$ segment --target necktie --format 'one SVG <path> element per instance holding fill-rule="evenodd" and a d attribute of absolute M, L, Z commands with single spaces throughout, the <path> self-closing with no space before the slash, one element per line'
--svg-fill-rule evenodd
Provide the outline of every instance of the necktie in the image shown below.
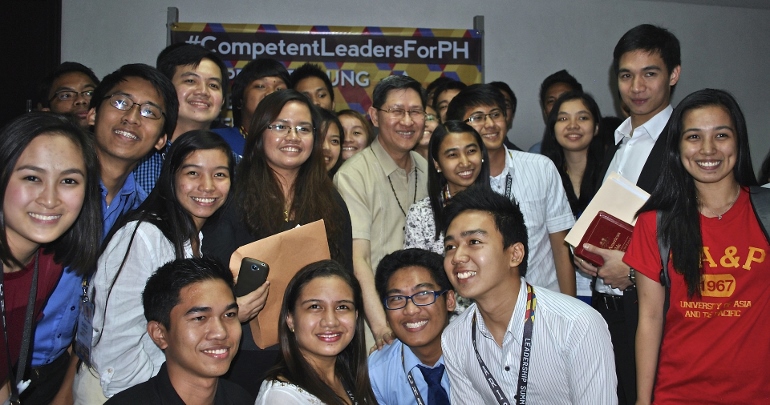
<path fill-rule="evenodd" d="M 418 364 L 418 366 L 428 386 L 429 391 L 428 396 L 428 405 L 450 405 L 448 394 L 441 385 L 441 379 L 444 373 L 445 366 L 442 364 L 434 368 L 429 368 Z"/>

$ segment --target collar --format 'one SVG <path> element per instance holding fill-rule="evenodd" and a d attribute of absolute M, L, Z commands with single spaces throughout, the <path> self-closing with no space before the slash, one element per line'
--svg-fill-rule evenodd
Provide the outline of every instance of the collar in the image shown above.
<path fill-rule="evenodd" d="M 388 176 L 398 170 L 402 170 L 384 149 L 379 141 L 379 136 L 372 143 L 370 147 L 384 171 L 386 176 Z M 409 154 L 411 161 L 411 167 L 415 170 L 422 172 L 422 168 L 417 165 L 415 159 L 414 152 L 410 151 Z"/>
<path fill-rule="evenodd" d="M 159 384 L 157 386 L 159 393 L 163 399 L 173 405 L 180 404 L 184 404 L 184 403 L 171 383 L 166 364 L 164 361 L 156 377 Z"/>
<path fill-rule="evenodd" d="M 634 135 L 647 134 L 653 141 L 657 141 L 657 140 L 665 127 L 673 111 L 673 107 L 669 104 L 665 109 L 661 111 L 646 122 L 634 130 Z M 616 145 L 620 143 L 624 138 L 631 138 L 631 117 L 628 117 L 616 130 L 614 136 Z"/>
<path fill-rule="evenodd" d="M 429 368 L 434 368 L 440 365 L 444 364 L 443 354 L 433 366 L 429 366 L 422 363 L 421 362 L 416 355 L 412 352 L 411 348 L 399 340 L 398 341 L 401 347 L 399 350 L 399 356 L 400 354 L 400 350 L 403 350 L 404 358 L 404 373 L 407 374 L 412 370 L 419 365 Z"/>
<path fill-rule="evenodd" d="M 495 176 L 491 176 L 491 179 L 501 181 L 506 178 L 506 176 L 510 174 L 512 177 L 514 171 L 513 164 L 512 151 L 508 149 L 504 144 L 503 146 L 505 154 L 505 164 L 503 170 L 499 175 Z"/>
<path fill-rule="evenodd" d="M 135 180 L 133 172 L 131 172 L 126 179 L 123 185 L 116 196 L 117 197 L 126 197 L 130 196 L 135 193 L 139 196 L 141 202 L 147 197 L 147 193 L 143 190 Z M 99 182 L 100 192 L 103 198 L 103 201 L 106 200 L 107 190 L 100 177 Z"/>
<path fill-rule="evenodd" d="M 526 282 L 525 278 L 521 278 L 521 284 L 514 310 L 506 330 L 506 337 L 503 339 L 504 343 L 509 334 L 513 339 L 513 341 L 518 345 L 515 347 L 520 347 L 522 341 L 524 324 L 524 317 L 526 310 L 526 303 L 527 297 Z M 480 335 L 493 341 L 495 340 L 486 326 L 483 317 L 478 308 L 477 305 L 474 310 L 476 317 L 476 326 Z"/>

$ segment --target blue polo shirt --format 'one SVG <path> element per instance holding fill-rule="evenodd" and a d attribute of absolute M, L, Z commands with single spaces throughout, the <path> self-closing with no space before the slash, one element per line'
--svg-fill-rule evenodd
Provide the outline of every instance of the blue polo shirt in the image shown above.
<path fill-rule="evenodd" d="M 79 303 L 83 293 L 82 282 L 82 277 L 77 275 L 73 269 L 66 267 L 55 289 L 43 309 L 43 318 L 37 323 L 34 336 L 32 359 L 32 367 L 40 367 L 52 362 L 62 355 L 72 342 L 79 311 Z M 100 187 L 102 199 L 103 229 L 102 239 L 106 236 L 109 231 L 122 215 L 131 210 L 136 209 L 148 195 L 136 182 L 133 174 L 129 174 L 122 188 L 114 198 L 110 207 L 106 203 L 107 191 L 100 180 Z"/>
<path fill-rule="evenodd" d="M 368 359 L 368 366 L 371 385 L 377 401 L 380 405 L 389 405 L 412 404 L 416 403 L 415 397 L 412 392 L 406 375 L 411 371 L 415 383 L 424 402 L 428 402 L 428 386 L 424 379 L 422 373 L 416 365 L 428 366 L 421 363 L 408 346 L 404 345 L 400 340 L 396 339 L 389 345 L 378 351 L 373 352 Z M 450 396 L 450 387 L 449 378 L 445 370 L 440 384 Z M 445 363 L 443 355 L 430 369 Z M 403 364 L 401 355 L 403 347 Z"/>

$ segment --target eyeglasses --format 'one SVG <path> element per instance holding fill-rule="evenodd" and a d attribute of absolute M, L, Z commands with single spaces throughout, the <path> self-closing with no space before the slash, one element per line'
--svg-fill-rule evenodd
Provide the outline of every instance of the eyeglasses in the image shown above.
<path fill-rule="evenodd" d="M 483 123 L 486 119 L 488 117 L 495 121 L 499 120 L 500 118 L 504 117 L 503 111 L 496 109 L 487 114 L 480 113 L 476 113 L 472 115 L 467 119 L 463 122 L 474 124 L 472 123 Z"/>
<path fill-rule="evenodd" d="M 115 108 L 122 111 L 130 111 L 135 106 L 139 106 L 140 115 L 145 118 L 154 120 L 158 120 L 162 117 L 165 117 L 165 113 L 156 105 L 149 103 L 150 102 L 141 104 L 134 102 L 128 95 L 117 93 L 110 96 L 107 96 L 103 99 L 109 99 L 109 104 Z"/>
<path fill-rule="evenodd" d="M 310 126 L 300 125 L 293 127 L 286 125 L 282 124 L 273 124 L 266 127 L 271 130 L 275 133 L 282 136 L 286 136 L 290 133 L 293 128 L 295 133 L 299 136 L 303 136 L 312 135 L 315 127 Z"/>
<path fill-rule="evenodd" d="M 437 117 L 435 115 L 431 114 L 425 114 L 425 121 L 437 121 Z"/>
<path fill-rule="evenodd" d="M 88 90 L 80 92 L 69 90 L 61 90 L 56 92 L 55 92 L 53 97 L 51 97 L 49 101 L 52 101 L 56 99 L 60 101 L 67 101 L 75 99 L 80 96 L 89 101 L 93 97 L 94 90 Z"/>
<path fill-rule="evenodd" d="M 400 295 L 394 295 L 386 297 L 384 301 L 385 307 L 389 310 L 395 310 L 404 308 L 410 299 L 415 306 L 427 306 L 433 304 L 438 297 L 449 291 L 450 290 L 443 290 L 441 291 L 421 291 L 410 296 Z"/>
<path fill-rule="evenodd" d="M 398 119 L 402 119 L 408 114 L 412 120 L 416 121 L 425 119 L 425 114 L 424 110 L 417 109 L 413 110 L 407 110 L 400 108 L 390 108 L 386 110 L 384 109 L 377 108 L 377 110 L 387 113 L 394 117 Z"/>

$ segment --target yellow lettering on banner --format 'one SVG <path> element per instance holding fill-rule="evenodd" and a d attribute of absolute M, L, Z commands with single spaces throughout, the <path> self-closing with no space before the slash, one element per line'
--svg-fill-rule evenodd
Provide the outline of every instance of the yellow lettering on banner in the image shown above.
<path fill-rule="evenodd" d="M 754 262 L 759 263 L 763 263 L 765 259 L 766 253 L 764 249 L 757 248 L 749 246 L 749 251 L 746 260 L 742 268 L 746 270 L 751 270 L 751 263 Z"/>
<path fill-rule="evenodd" d="M 717 267 L 717 265 L 710 253 L 709 247 L 705 246 L 703 248 L 703 260 L 707 261 L 709 263 L 709 267 L 713 267 L 711 268 Z"/>
<path fill-rule="evenodd" d="M 737 253 L 737 249 L 734 245 L 725 249 L 725 254 L 720 260 L 720 264 L 724 267 L 732 267 L 736 268 L 739 267 L 739 262 L 740 258 L 734 255 Z"/>
<path fill-rule="evenodd" d="M 705 274 L 702 278 L 700 288 L 701 286 L 701 293 L 703 297 L 730 297 L 734 292 L 736 285 L 735 278 L 730 274 Z"/>

